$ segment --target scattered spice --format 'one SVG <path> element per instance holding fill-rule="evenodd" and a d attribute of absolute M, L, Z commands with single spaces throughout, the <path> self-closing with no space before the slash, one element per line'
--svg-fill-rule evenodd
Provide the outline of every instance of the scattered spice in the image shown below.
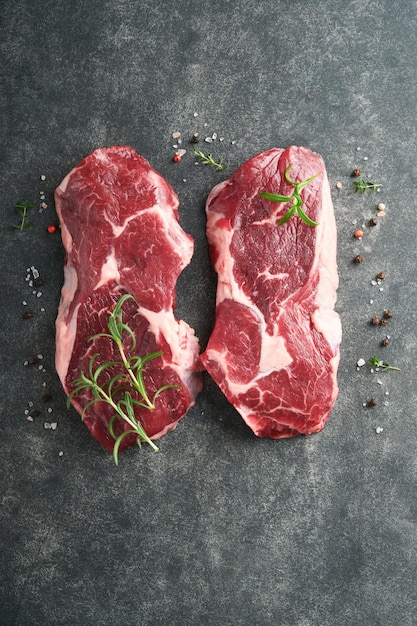
<path fill-rule="evenodd" d="M 391 310 L 387 309 L 385 309 L 384 312 L 384 318 L 389 319 L 393 317 L 393 312 Z"/>
<path fill-rule="evenodd" d="M 372 227 L 376 226 L 378 222 L 377 221 L 375 218 L 371 218 L 368 222 L 368 224 L 371 228 Z"/>
<path fill-rule="evenodd" d="M 191 143 L 195 143 L 194 144 L 198 143 L 200 139 L 199 134 L 198 132 L 194 132 L 191 137 Z"/>
<path fill-rule="evenodd" d="M 379 272 L 377 275 L 377 279 L 380 280 L 384 280 L 386 278 L 386 274 L 383 272 Z"/>
<path fill-rule="evenodd" d="M 377 400 L 375 398 L 371 398 L 367 403 L 367 406 L 370 407 L 375 407 L 377 404 Z"/>
<path fill-rule="evenodd" d="M 182 157 L 177 153 L 175 154 L 174 155 L 172 159 L 175 162 L 180 162 Z"/>
<path fill-rule="evenodd" d="M 49 226 L 48 224 L 47 231 L 48 233 L 52 234 L 56 232 L 57 228 L 54 224 L 50 224 Z"/>
<path fill-rule="evenodd" d="M 33 317 L 33 313 L 31 311 L 27 311 L 23 314 L 23 318 L 25 319 L 29 319 Z"/>
<path fill-rule="evenodd" d="M 354 259 L 354 262 L 357 264 L 359 264 L 363 262 L 364 261 L 364 257 L 361 255 L 356 255 Z"/>
<path fill-rule="evenodd" d="M 362 239 L 363 235 L 364 235 L 363 230 L 359 229 L 357 229 L 356 231 L 355 229 L 353 236 L 357 239 Z"/>
<path fill-rule="evenodd" d="M 380 324 L 383 326 L 387 326 L 388 324 L 388 319 L 384 318 L 380 320 Z"/>
<path fill-rule="evenodd" d="M 338 189 L 342 189 L 343 187 L 342 181 L 341 183 L 340 181 L 336 183 L 336 188 Z"/>
<path fill-rule="evenodd" d="M 377 206 L 377 210 L 380 211 L 385 211 L 385 209 L 386 207 L 384 203 L 379 203 Z"/>
<path fill-rule="evenodd" d="M 390 341 L 391 340 L 387 337 L 385 337 L 381 342 L 381 346 L 385 347 L 389 345 Z"/>
<path fill-rule="evenodd" d="M 353 177 L 359 177 L 361 174 L 361 170 L 359 168 L 355 168 L 357 169 L 354 169 L 351 175 Z"/>
<path fill-rule="evenodd" d="M 371 320 L 371 324 L 377 326 L 375 325 L 380 325 L 381 321 L 379 317 L 377 316 L 373 316 Z"/>

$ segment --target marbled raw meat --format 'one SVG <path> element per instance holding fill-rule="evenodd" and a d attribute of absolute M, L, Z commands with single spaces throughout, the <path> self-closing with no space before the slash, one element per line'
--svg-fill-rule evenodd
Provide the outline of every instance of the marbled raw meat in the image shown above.
<path fill-rule="evenodd" d="M 228 180 L 217 185 L 207 199 L 207 231 L 212 262 L 218 275 L 215 326 L 201 359 L 206 369 L 255 434 L 261 437 L 281 438 L 320 431 L 329 417 L 338 393 L 337 374 L 341 336 L 340 318 L 334 310 L 338 280 L 336 260 L 336 224 L 327 176 L 322 158 L 308 149 L 293 146 L 286 149 L 273 149 L 257 155 L 246 162 Z M 263 199 L 259 194 L 264 191 L 292 197 L 295 188 L 285 180 L 285 170 L 291 164 L 289 177 L 298 183 L 320 172 L 316 178 L 301 190 L 302 208 L 309 217 L 320 224 L 316 227 L 309 226 L 296 215 L 281 225 L 276 225 L 292 204 Z"/>
<path fill-rule="evenodd" d="M 60 220 L 63 243 L 66 251 L 63 288 L 56 324 L 56 368 L 67 395 L 72 390 L 71 383 L 83 372 L 88 373 L 89 359 L 96 353 L 101 354 L 96 363 L 120 358 L 115 345 L 107 337 L 88 342 L 90 336 L 107 331 L 108 318 L 119 298 L 126 293 L 132 294 L 137 302 L 125 301 L 123 319 L 135 332 L 137 343 L 135 354 L 143 355 L 162 350 L 162 356 L 148 362 L 144 369 L 145 385 L 150 396 L 163 384 L 179 385 L 180 389 L 167 389 L 157 398 L 155 410 L 136 408 L 137 415 L 150 439 L 156 439 L 173 429 L 194 403 L 196 396 L 202 387 L 202 379 L 198 340 L 188 324 L 174 317 L 176 279 L 193 255 L 193 240 L 179 225 L 178 198 L 169 184 L 133 148 L 122 146 L 96 150 L 77 165 L 64 179 L 55 192 L 56 209 Z M 114 411 L 108 404 L 92 404 L 86 413 L 84 422 L 99 442 L 109 450 L 113 449 L 114 441 L 108 430 L 108 423 Z M 89 389 L 71 402 L 79 413 L 91 397 Z M 119 418 L 114 426 L 116 436 L 130 427 Z M 137 437 L 129 435 L 123 441 L 120 450 L 135 442 Z"/>

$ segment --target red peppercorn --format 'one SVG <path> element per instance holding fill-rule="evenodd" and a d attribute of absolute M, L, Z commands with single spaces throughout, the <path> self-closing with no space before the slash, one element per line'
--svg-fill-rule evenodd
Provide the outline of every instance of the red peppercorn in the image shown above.
<path fill-rule="evenodd" d="M 48 233 L 52 234 L 56 232 L 56 226 L 53 224 L 49 224 L 51 225 L 48 225 L 47 229 Z"/>
<path fill-rule="evenodd" d="M 361 239 L 363 236 L 363 230 L 359 229 L 355 230 L 355 231 L 353 236 L 358 239 Z"/>
<path fill-rule="evenodd" d="M 178 154 L 176 154 L 174 155 L 172 160 L 175 162 L 180 162 L 181 160 L 181 156 Z"/>

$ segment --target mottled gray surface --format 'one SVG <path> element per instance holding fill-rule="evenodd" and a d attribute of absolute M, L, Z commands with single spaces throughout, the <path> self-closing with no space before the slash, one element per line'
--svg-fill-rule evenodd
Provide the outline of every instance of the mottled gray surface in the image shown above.
<path fill-rule="evenodd" d="M 416 350 L 416 43 L 417 9 L 415 0 L 309 1 L 97 0 L 1 0 L 1 251 L 3 285 L 1 351 L 0 622 L 2 626 L 214 625 L 241 626 L 411 626 L 416 623 Z M 229 171 L 257 152 L 274 146 L 305 145 L 321 153 L 326 161 L 334 199 L 339 236 L 340 287 L 338 305 L 344 328 L 338 403 L 324 431 L 314 437 L 276 442 L 256 439 L 210 380 L 187 418 L 160 443 L 160 454 L 132 449 L 123 454 L 118 469 L 66 404 L 54 368 L 54 322 L 62 281 L 63 253 L 59 236 L 46 233 L 47 224 L 55 221 L 52 191 L 69 169 L 96 147 L 124 143 L 134 146 L 173 184 L 180 197 L 182 226 L 195 237 L 195 257 L 179 281 L 177 313 L 195 327 L 204 347 L 213 321 L 215 280 L 208 262 L 203 204 L 212 185 L 228 176 L 195 164 L 189 152 L 180 164 L 172 164 L 172 131 L 222 135 L 225 141 L 203 146 L 229 163 Z M 14 204 L 23 199 L 37 199 L 43 190 L 49 207 L 42 213 L 32 210 L 33 228 L 22 234 L 11 230 Z M 379 195 L 355 196 L 350 172 L 357 166 L 383 186 Z M 366 223 L 379 200 L 387 205 L 387 216 L 359 242 L 352 239 L 353 222 Z M 366 366 L 357 372 L 356 359 L 375 354 L 401 366 L 401 371 L 372 374 Z M 388 307 L 395 313 L 388 330 L 369 326 L 369 318 Z M 38 299 L 24 279 L 33 264 L 45 281 Z M 44 370 L 23 365 L 26 358 L 42 353 Z M 370 282 L 381 269 L 388 274 L 382 290 Z M 388 331 L 392 344 L 383 350 L 378 343 Z M 374 410 L 362 406 L 372 396 L 379 400 Z M 351 262 L 359 251 L 366 257 L 360 266 Z M 58 422 L 56 431 L 44 429 L 44 422 Z M 35 314 L 29 321 L 21 318 L 27 307 Z M 41 413 L 30 423 L 25 411 Z"/>

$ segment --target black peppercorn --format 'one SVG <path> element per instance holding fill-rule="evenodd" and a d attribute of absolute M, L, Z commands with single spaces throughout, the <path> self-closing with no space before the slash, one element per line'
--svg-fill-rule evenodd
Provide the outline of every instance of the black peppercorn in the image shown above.
<path fill-rule="evenodd" d="M 376 226 L 378 222 L 377 221 L 375 218 L 371 218 L 368 222 L 368 224 L 371 228 L 372 227 Z"/>
<path fill-rule="evenodd" d="M 23 318 L 25 319 L 29 319 L 33 317 L 33 315 L 31 311 L 28 311 L 24 313 Z"/>
<path fill-rule="evenodd" d="M 377 404 L 377 400 L 375 398 L 371 398 L 367 403 L 367 406 L 370 407 L 375 407 Z"/>
<path fill-rule="evenodd" d="M 393 312 L 391 310 L 387 309 L 385 310 L 384 311 L 384 317 L 388 319 L 392 318 L 393 316 Z"/>
<path fill-rule="evenodd" d="M 355 168 L 357 169 L 354 169 L 352 173 L 352 177 L 359 177 L 361 174 L 361 170 L 359 168 Z"/>
<path fill-rule="evenodd" d="M 372 325 L 379 325 L 381 322 L 379 317 L 378 316 L 374 316 L 371 321 Z"/>
<path fill-rule="evenodd" d="M 199 141 L 199 134 L 198 132 L 194 132 L 192 135 L 191 139 L 191 143 L 198 143 Z"/>
<path fill-rule="evenodd" d="M 381 342 L 381 346 L 385 347 L 389 345 L 390 341 L 388 337 L 385 337 Z"/>
<path fill-rule="evenodd" d="M 358 264 L 359 264 L 363 262 L 364 261 L 364 257 L 361 255 L 357 255 L 356 257 L 355 255 L 354 262 Z"/>
<path fill-rule="evenodd" d="M 379 272 L 377 275 L 377 279 L 382 280 L 384 280 L 386 278 L 386 274 L 383 272 Z"/>

